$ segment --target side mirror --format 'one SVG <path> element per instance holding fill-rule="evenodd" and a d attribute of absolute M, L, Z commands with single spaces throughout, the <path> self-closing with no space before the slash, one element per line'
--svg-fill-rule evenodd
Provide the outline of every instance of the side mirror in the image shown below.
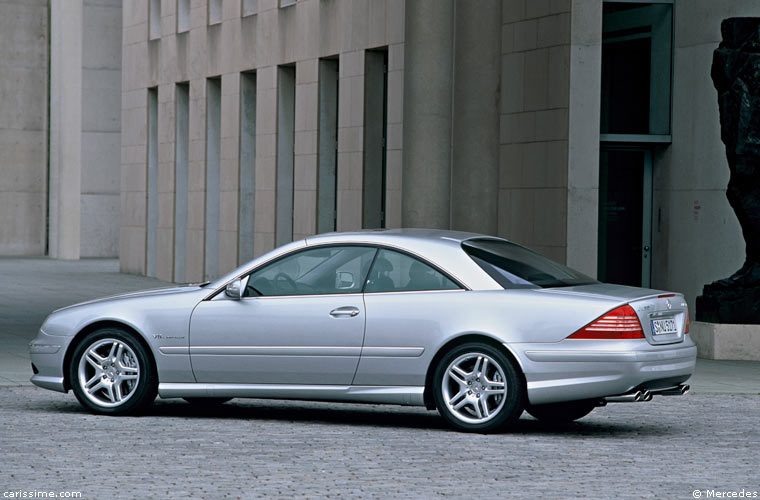
<path fill-rule="evenodd" d="M 236 279 L 228 284 L 225 290 L 225 294 L 229 297 L 235 300 L 239 300 L 242 298 L 244 289 L 241 279 Z"/>
<path fill-rule="evenodd" d="M 336 274 L 336 283 L 335 285 L 336 289 L 349 289 L 354 287 L 354 278 L 352 273 L 343 271 Z"/>

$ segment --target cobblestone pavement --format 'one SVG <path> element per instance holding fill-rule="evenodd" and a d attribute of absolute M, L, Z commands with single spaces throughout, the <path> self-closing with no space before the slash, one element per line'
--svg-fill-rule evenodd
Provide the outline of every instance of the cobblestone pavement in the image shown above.
<path fill-rule="evenodd" d="M 448 430 L 436 413 L 417 408 L 236 399 L 218 408 L 197 408 L 180 401 L 160 400 L 140 417 L 105 417 L 86 414 L 73 397 L 30 387 L 0 387 L 0 491 L 36 490 L 81 491 L 84 498 L 433 498 L 443 497 L 552 499 L 557 498 L 658 498 L 665 499 L 694 498 L 693 490 L 716 489 L 720 491 L 760 491 L 758 467 L 760 460 L 760 395 L 688 395 L 684 397 L 657 398 L 649 403 L 613 404 L 598 409 L 576 424 L 545 426 L 525 416 L 511 432 L 491 436 L 464 434 Z"/>

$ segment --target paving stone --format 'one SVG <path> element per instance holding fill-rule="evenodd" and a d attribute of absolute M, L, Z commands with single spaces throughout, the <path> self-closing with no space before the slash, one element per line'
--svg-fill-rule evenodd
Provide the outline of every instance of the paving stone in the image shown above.
<path fill-rule="evenodd" d="M 693 489 L 760 490 L 757 468 L 760 457 L 759 395 L 692 395 L 656 398 L 650 403 L 614 404 L 599 408 L 575 424 L 544 425 L 524 415 L 512 431 L 490 436 L 449 431 L 436 412 L 407 407 L 236 399 L 219 407 L 199 408 L 177 400 L 159 400 L 142 415 L 134 417 L 108 417 L 86 414 L 70 392 L 66 395 L 29 387 L 0 387 L 0 490 L 80 490 L 85 498 L 449 498 L 566 498 L 665 499 L 692 498 Z"/>

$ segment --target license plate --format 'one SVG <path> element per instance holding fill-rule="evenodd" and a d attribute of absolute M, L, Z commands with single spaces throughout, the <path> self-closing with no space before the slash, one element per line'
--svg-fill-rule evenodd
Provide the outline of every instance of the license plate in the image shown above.
<path fill-rule="evenodd" d="M 666 319 L 657 319 L 651 321 L 652 325 L 652 335 L 658 335 L 677 334 L 678 330 L 675 319 L 671 318 Z"/>

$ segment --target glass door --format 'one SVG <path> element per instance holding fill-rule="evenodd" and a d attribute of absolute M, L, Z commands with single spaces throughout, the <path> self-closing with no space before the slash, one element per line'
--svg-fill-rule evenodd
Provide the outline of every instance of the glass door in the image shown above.
<path fill-rule="evenodd" d="M 603 146 L 601 150 L 600 163 L 598 260 L 598 276 L 601 281 L 632 286 L 650 287 L 651 276 L 652 164 L 652 152 L 647 149 L 628 149 Z"/>

